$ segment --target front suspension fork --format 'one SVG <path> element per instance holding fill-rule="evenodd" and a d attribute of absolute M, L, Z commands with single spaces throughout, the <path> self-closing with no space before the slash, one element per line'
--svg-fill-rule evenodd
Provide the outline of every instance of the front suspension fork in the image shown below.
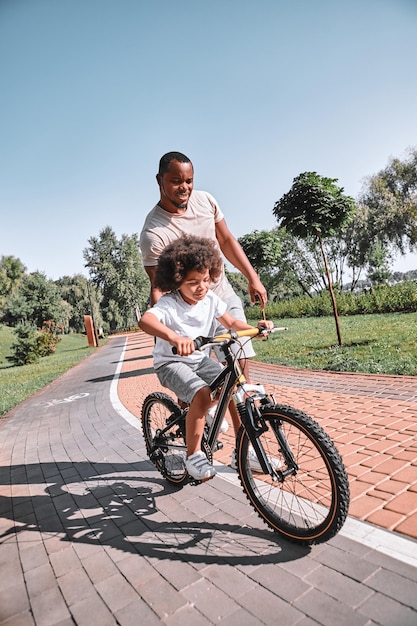
<path fill-rule="evenodd" d="M 234 394 L 235 400 L 241 419 L 264 473 L 270 475 L 273 480 L 280 480 L 282 483 L 286 476 L 297 474 L 298 467 L 284 434 L 281 429 L 271 422 L 270 426 L 273 431 L 286 464 L 286 469 L 275 471 L 272 467 L 270 462 L 259 439 L 261 434 L 267 431 L 268 427 L 259 410 L 254 401 L 258 400 L 265 405 L 270 402 L 266 394 L 262 385 L 250 385 L 246 384 Z M 250 391 L 256 391 L 255 395 L 244 398 L 244 394 Z"/>
<path fill-rule="evenodd" d="M 268 430 L 268 428 L 263 420 L 255 403 L 256 400 L 261 400 L 266 398 L 265 390 L 262 385 L 252 385 L 245 383 L 236 390 L 234 395 L 234 399 L 244 427 L 264 473 L 270 475 L 274 481 L 277 479 L 277 474 L 272 468 L 268 458 L 259 440 L 260 435 L 264 432 Z M 247 396 L 247 392 L 252 392 L 254 395 Z"/>

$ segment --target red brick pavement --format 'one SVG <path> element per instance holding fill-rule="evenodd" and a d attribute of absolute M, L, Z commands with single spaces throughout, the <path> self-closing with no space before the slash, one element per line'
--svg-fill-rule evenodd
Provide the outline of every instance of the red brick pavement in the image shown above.
<path fill-rule="evenodd" d="M 417 539 L 417 377 L 405 377 L 331 373 L 291 369 L 273 365 L 252 362 L 250 368 L 252 381 L 264 383 L 269 393 L 273 393 L 277 402 L 297 407 L 315 418 L 332 438 L 340 451 L 349 474 L 351 493 L 350 516 Z M 148 393 L 162 389 L 152 369 L 152 339 L 144 333 L 135 333 L 128 337 L 118 389 L 120 401 L 134 416 L 139 417 L 142 401 Z M 226 435 L 222 435 L 223 449 L 216 453 L 216 459 L 229 464 L 233 441 L 230 429 Z"/>

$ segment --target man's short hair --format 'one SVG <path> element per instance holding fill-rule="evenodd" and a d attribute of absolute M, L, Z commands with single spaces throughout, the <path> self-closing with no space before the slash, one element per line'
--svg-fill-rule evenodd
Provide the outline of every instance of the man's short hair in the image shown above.
<path fill-rule="evenodd" d="M 169 170 L 170 164 L 173 160 L 183 163 L 191 163 L 191 160 L 184 154 L 180 152 L 173 151 L 167 153 L 160 158 L 158 174 L 162 176 Z"/>

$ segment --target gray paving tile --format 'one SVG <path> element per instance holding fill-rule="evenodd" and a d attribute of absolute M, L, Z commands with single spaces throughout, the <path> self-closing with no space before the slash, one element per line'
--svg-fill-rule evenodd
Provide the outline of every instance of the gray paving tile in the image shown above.
<path fill-rule="evenodd" d="M 50 555 L 50 561 L 54 570 L 56 578 L 64 575 L 71 571 L 76 571 L 82 568 L 82 564 L 77 554 L 71 545 L 67 545 L 64 549 Z"/>
<path fill-rule="evenodd" d="M 367 617 L 336 599 L 312 587 L 307 593 L 295 600 L 294 605 L 298 610 L 324 626 L 334 626 L 336 619 L 338 626 L 365 626 L 367 623 Z"/>
<path fill-rule="evenodd" d="M 98 592 L 106 604 L 113 613 L 123 608 L 137 600 L 137 595 L 135 591 L 125 578 L 117 574 L 95 584 L 95 586 Z"/>
<path fill-rule="evenodd" d="M 329 567 L 338 572 L 342 573 L 351 578 L 359 582 L 363 582 L 367 578 L 373 574 L 380 566 L 370 562 L 367 558 L 359 558 L 352 553 L 341 550 L 328 544 L 325 549 L 321 551 L 317 556 L 313 555 L 313 559 L 320 563 Z"/>
<path fill-rule="evenodd" d="M 81 569 L 73 570 L 57 578 L 58 583 L 66 603 L 69 606 L 79 601 L 89 597 L 92 592 L 93 585 L 85 571 Z"/>
<path fill-rule="evenodd" d="M 389 571 L 379 570 L 366 579 L 365 584 L 372 589 L 376 590 L 402 604 L 415 610 L 417 619 L 417 582 L 413 581 L 409 579 Z"/>
<path fill-rule="evenodd" d="M 35 623 L 33 619 L 32 615 L 29 611 L 25 611 L 16 615 L 15 615 L 9 619 L 3 621 L 0 615 L 0 626 L 35 626 Z"/>
<path fill-rule="evenodd" d="M 70 624 L 70 614 L 65 602 L 57 585 L 54 588 L 46 590 L 41 594 L 31 598 L 31 605 L 36 625 L 43 626 L 56 626 L 65 620 Z"/>
<path fill-rule="evenodd" d="M 276 595 L 290 603 L 293 603 L 295 599 L 301 596 L 309 590 L 312 586 L 306 578 L 302 579 L 287 572 L 283 569 L 278 568 L 273 564 L 266 564 L 257 568 L 250 576 L 253 581 L 255 581 Z"/>
<path fill-rule="evenodd" d="M 396 601 L 382 594 L 374 594 L 359 608 L 356 615 L 362 615 L 366 619 L 370 619 L 382 626 L 391 626 L 395 625 L 408 626 L 415 626 L 416 622 L 416 612 Z"/>
<path fill-rule="evenodd" d="M 238 607 L 234 612 L 218 622 L 216 623 L 220 626 L 264 626 L 265 622 L 261 620 L 241 607 Z M 297 626 L 299 623 L 297 621 Z"/>
<path fill-rule="evenodd" d="M 173 554 L 173 559 L 164 559 L 155 564 L 154 569 L 178 591 L 180 591 L 191 585 L 200 579 L 199 573 L 188 563 L 179 559 L 177 554 Z M 207 576 L 207 570 L 204 570 L 204 575 Z"/>
<path fill-rule="evenodd" d="M 12 618 L 13 616 L 29 610 L 30 608 L 30 604 L 23 578 L 20 580 L 14 579 L 14 584 L 5 588 L 0 588 L 0 619 L 4 620 Z"/>
<path fill-rule="evenodd" d="M 161 622 L 159 618 L 140 597 L 135 602 L 115 612 L 115 616 L 119 625 L 122 626 L 137 626 L 139 622 L 141 626 L 160 626 Z"/>
<path fill-rule="evenodd" d="M 97 624 L 101 626 L 116 626 L 118 622 L 101 598 L 95 590 L 93 593 L 71 605 L 71 613 L 77 626 L 92 626 L 93 624 Z"/>
<path fill-rule="evenodd" d="M 266 624 L 271 624 L 276 623 L 278 616 L 281 623 L 291 626 L 296 623 L 302 618 L 303 614 L 297 607 L 288 603 L 265 588 L 259 586 L 251 590 L 239 599 L 239 604 L 243 606 L 247 611 Z"/>
<path fill-rule="evenodd" d="M 167 581 L 161 577 L 158 577 L 153 580 L 151 585 L 142 584 L 137 589 L 140 595 L 148 605 L 161 619 L 170 614 L 176 611 L 187 604 L 187 600 L 181 592 L 179 592 Z"/>
<path fill-rule="evenodd" d="M 31 600 L 35 597 L 57 586 L 55 573 L 49 562 L 41 566 L 33 569 L 25 573 L 25 580 L 29 596 Z"/>
<path fill-rule="evenodd" d="M 236 601 L 213 584 L 208 580 L 202 578 L 182 591 L 185 598 L 214 624 L 228 616 L 236 610 Z"/>

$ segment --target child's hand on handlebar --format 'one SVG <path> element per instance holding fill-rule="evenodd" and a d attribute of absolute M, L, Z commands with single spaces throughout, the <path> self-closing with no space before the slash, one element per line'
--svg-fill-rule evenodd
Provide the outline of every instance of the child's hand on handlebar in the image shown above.
<path fill-rule="evenodd" d="M 193 339 L 178 335 L 169 342 L 173 347 L 174 354 L 177 354 L 181 356 L 187 356 L 191 354 L 195 351 L 195 347 Z"/>

